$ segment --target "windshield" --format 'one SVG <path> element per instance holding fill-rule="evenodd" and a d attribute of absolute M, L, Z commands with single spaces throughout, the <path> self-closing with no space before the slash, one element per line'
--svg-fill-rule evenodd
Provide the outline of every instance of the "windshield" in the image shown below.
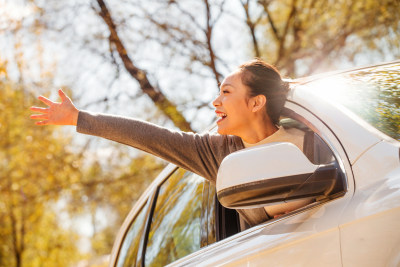
<path fill-rule="evenodd" d="M 316 90 L 325 98 L 343 106 L 356 114 L 364 120 L 385 134 L 399 141 L 400 141 L 400 63 L 388 65 L 375 67 L 337 75 L 311 82 L 306 86 Z"/>

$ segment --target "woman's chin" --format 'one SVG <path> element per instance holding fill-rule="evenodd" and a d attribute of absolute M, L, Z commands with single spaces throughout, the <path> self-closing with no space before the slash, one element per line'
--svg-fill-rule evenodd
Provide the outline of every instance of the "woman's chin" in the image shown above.
<path fill-rule="evenodd" d="M 217 132 L 219 133 L 217 134 L 225 135 L 229 135 L 229 134 L 226 128 L 219 126 L 218 127 Z"/>

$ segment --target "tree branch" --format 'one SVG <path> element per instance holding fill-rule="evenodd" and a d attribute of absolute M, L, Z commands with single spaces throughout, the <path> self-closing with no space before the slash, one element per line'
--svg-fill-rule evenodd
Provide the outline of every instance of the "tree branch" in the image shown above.
<path fill-rule="evenodd" d="M 246 2 L 241 2 L 242 5 L 246 16 L 246 23 L 249 28 L 252 39 L 254 51 L 256 57 L 260 57 L 261 55 L 257 39 L 255 33 L 255 29 L 257 21 L 260 21 L 260 18 L 256 20 L 256 23 L 252 22 L 249 11 L 249 0 L 246 0 Z"/>
<path fill-rule="evenodd" d="M 121 59 L 125 68 L 132 77 L 137 80 L 139 84 L 141 89 L 144 93 L 148 95 L 155 104 L 177 127 L 184 131 L 193 131 L 190 125 L 172 102 L 168 100 L 164 94 L 157 88 L 152 85 L 148 79 L 147 73 L 143 70 L 137 67 L 133 62 L 129 56 L 126 49 L 117 32 L 117 28 L 105 3 L 103 0 L 96 0 L 101 10 L 98 13 L 107 25 L 110 32 L 109 41 L 113 44 Z"/>
<path fill-rule="evenodd" d="M 270 1 L 266 0 L 258 0 L 259 4 L 261 4 L 267 16 L 267 18 L 273 33 L 273 35 L 278 42 L 280 42 L 281 38 L 278 31 L 277 27 L 276 27 L 268 8 Z"/>
<path fill-rule="evenodd" d="M 292 3 L 291 10 L 287 19 L 286 22 L 282 35 L 281 34 L 280 40 L 278 52 L 278 56 L 276 62 L 279 62 L 284 55 L 286 38 L 287 37 L 290 24 L 294 17 L 296 13 L 296 0 L 293 0 Z"/>
<path fill-rule="evenodd" d="M 214 74 L 217 84 L 218 87 L 221 81 L 221 74 L 217 71 L 216 66 L 215 60 L 216 58 L 211 42 L 212 37 L 212 33 L 214 24 L 212 24 L 211 19 L 211 13 L 210 6 L 208 0 L 204 0 L 204 2 L 206 9 L 206 21 L 207 25 L 205 30 L 204 32 L 206 36 L 207 42 L 207 46 L 209 53 L 210 60 L 209 65 L 209 66 Z"/>

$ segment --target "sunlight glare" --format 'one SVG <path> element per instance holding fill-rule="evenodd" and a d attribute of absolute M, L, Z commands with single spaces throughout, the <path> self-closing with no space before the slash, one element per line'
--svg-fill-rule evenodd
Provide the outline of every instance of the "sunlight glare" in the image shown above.
<path fill-rule="evenodd" d="M 24 4 L 23 2 L 19 1 L 8 2 L 6 1 L 7 2 L 1 4 L 0 13 L 0 18 L 2 18 L 2 23 L 6 23 L 7 19 L 9 21 L 17 21 L 29 16 L 34 12 L 34 8 L 32 4 Z"/>
<path fill-rule="evenodd" d="M 346 102 L 351 100 L 347 97 L 349 93 L 348 83 L 347 85 L 346 80 L 340 77 L 333 77 L 319 80 L 311 83 L 307 87 L 315 93 L 327 100 L 341 103 Z"/>

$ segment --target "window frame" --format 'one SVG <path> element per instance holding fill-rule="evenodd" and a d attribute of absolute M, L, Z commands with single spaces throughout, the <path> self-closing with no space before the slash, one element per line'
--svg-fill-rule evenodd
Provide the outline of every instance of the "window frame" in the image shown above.
<path fill-rule="evenodd" d="M 154 189 L 154 190 L 148 200 L 149 207 L 146 216 L 144 228 L 140 239 L 140 244 L 137 255 L 136 260 L 136 265 L 134 266 L 145 266 L 145 257 L 146 247 L 148 239 L 148 236 L 150 229 L 152 218 L 154 211 L 157 198 L 158 197 L 160 184 Z M 170 175 L 175 172 L 173 172 L 167 177 L 170 177 Z"/>
<path fill-rule="evenodd" d="M 300 108 L 308 114 L 309 114 L 321 122 L 321 120 L 308 110 L 294 102 L 288 100 L 289 103 L 286 104 L 282 112 L 283 116 L 293 119 L 303 124 L 310 130 L 319 136 L 331 151 L 335 159 L 338 163 L 338 166 L 343 176 L 343 182 L 346 189 L 343 194 L 335 194 L 330 196 L 331 200 L 342 197 L 348 193 L 349 189 L 349 179 L 347 175 L 348 171 L 345 170 L 343 163 L 342 156 L 339 155 L 338 151 L 327 136 L 323 133 L 311 122 L 298 112 Z M 216 220 L 217 242 L 236 234 L 242 232 L 240 229 L 239 214 L 235 211 L 224 208 L 218 201 L 215 203 L 216 209 Z M 230 229 L 225 228 L 226 222 L 231 220 L 224 218 L 224 216 L 229 213 L 230 219 L 234 218 L 232 211 L 236 214 L 236 219 L 238 228 L 236 230 Z M 307 209 L 310 207 L 316 206 L 327 201 L 317 201 L 295 210 L 287 214 L 282 216 L 282 218 L 293 213 Z M 335 139 L 339 141 L 342 150 L 344 148 L 336 136 L 335 135 Z M 273 220 L 273 218 L 260 224 L 261 225 Z M 331 129 L 325 124 L 323 123 L 325 127 L 326 127 L 333 133 Z M 344 159 L 348 161 L 348 158 Z"/>
<path fill-rule="evenodd" d="M 320 118 L 310 110 L 294 101 L 288 100 L 287 101 L 284 108 L 282 114 L 289 117 L 299 121 L 305 125 L 311 130 L 319 136 L 327 145 L 332 152 L 334 156 L 338 163 L 340 169 L 344 177 L 344 181 L 346 185 L 346 191 L 344 195 L 348 195 L 349 193 L 354 194 L 355 181 L 352 174 L 352 170 L 350 160 L 346 152 L 346 149 L 340 139 L 330 127 Z"/>

